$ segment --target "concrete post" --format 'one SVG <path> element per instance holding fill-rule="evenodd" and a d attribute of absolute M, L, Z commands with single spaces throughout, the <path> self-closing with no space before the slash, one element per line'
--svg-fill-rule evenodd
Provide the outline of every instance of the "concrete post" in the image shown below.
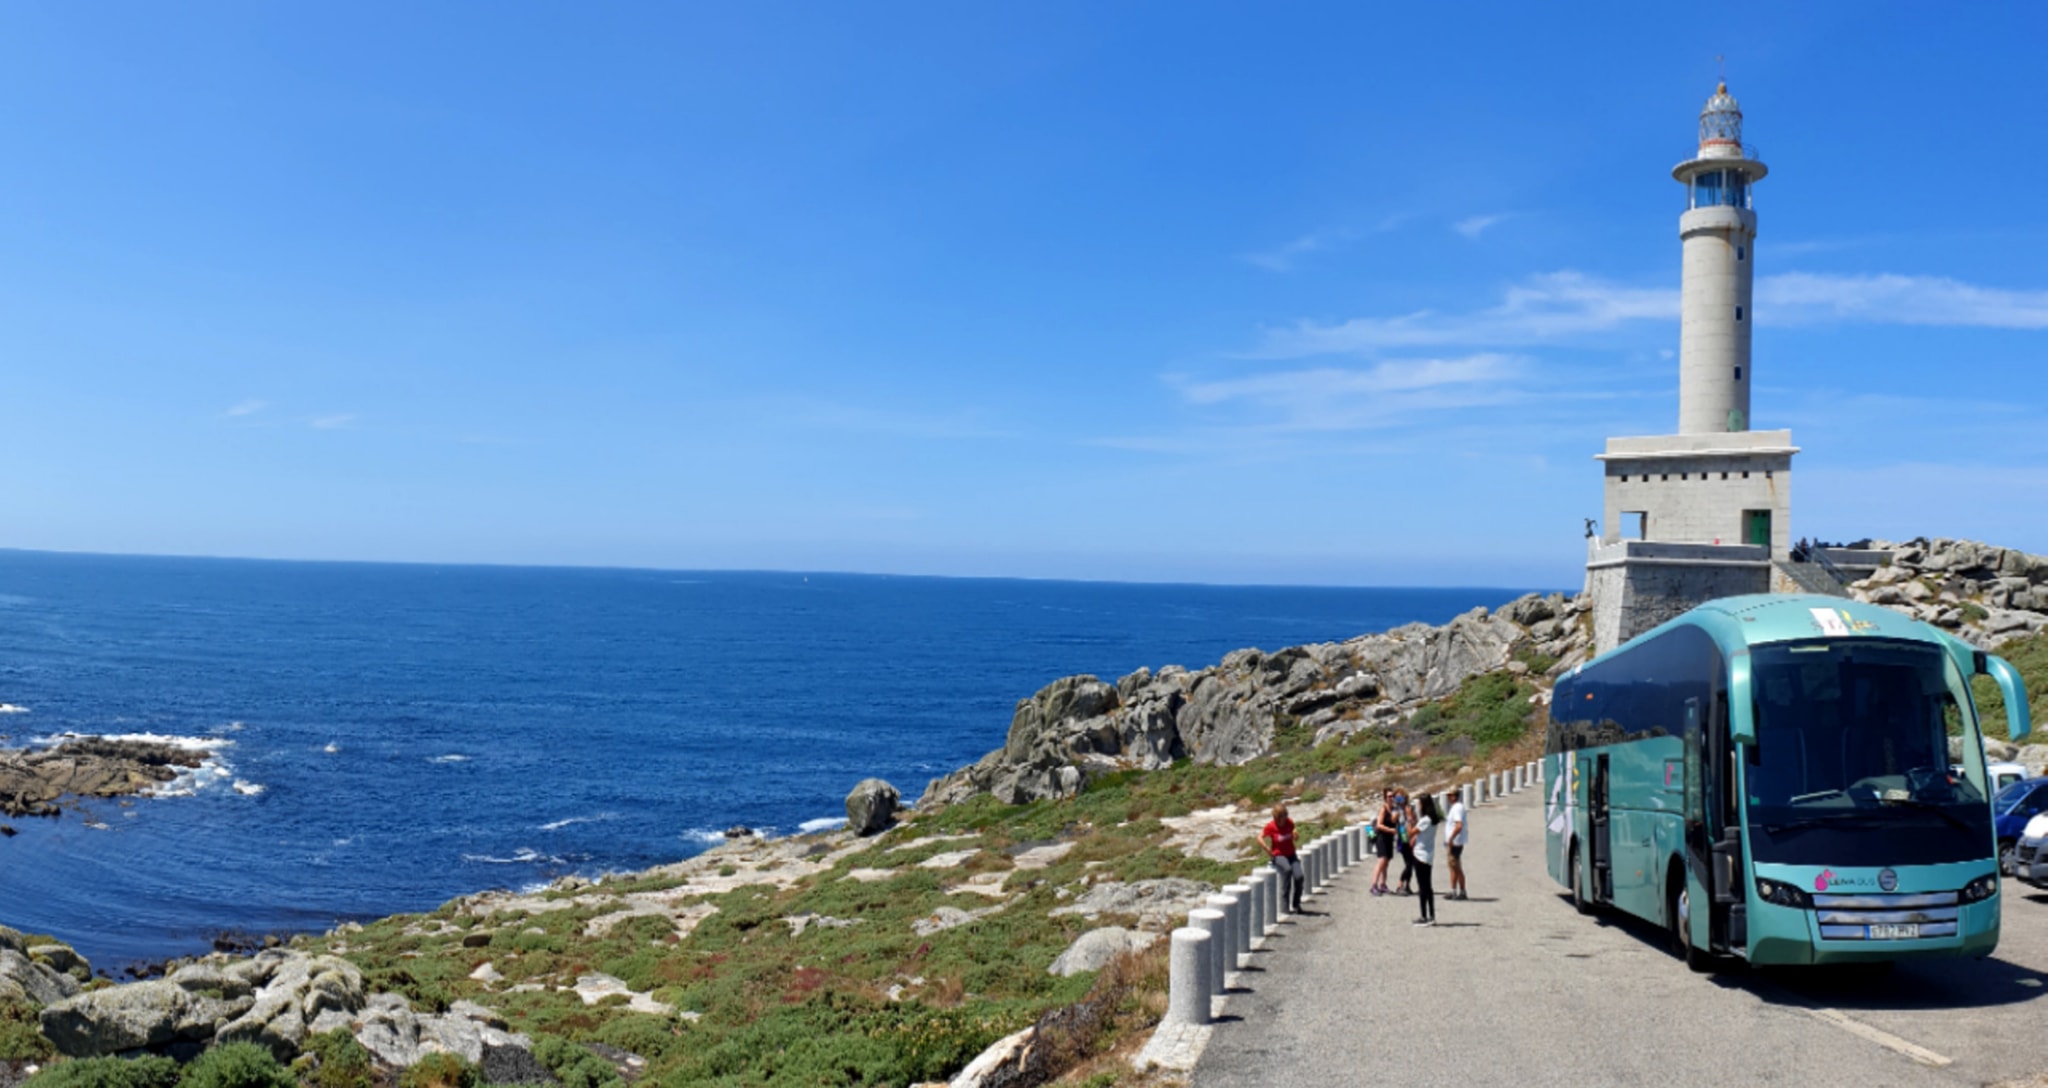
<path fill-rule="evenodd" d="M 1266 927 L 1269 932 L 1278 925 L 1282 907 L 1281 894 L 1282 877 L 1277 870 L 1269 868 L 1265 872 L 1265 879 L 1262 890 L 1265 911 L 1264 915 Z"/>
<path fill-rule="evenodd" d="M 1268 893 L 1264 885 L 1269 882 L 1272 874 L 1270 869 L 1255 871 L 1247 875 L 1242 882 L 1248 887 L 1249 893 L 1246 897 L 1249 907 L 1249 936 L 1253 941 L 1266 935 L 1269 924 L 1267 907 Z"/>
<path fill-rule="evenodd" d="M 1189 926 L 1201 931 L 1207 939 L 1203 947 L 1208 967 L 1204 972 L 1208 995 L 1221 994 L 1225 988 L 1222 954 L 1227 932 L 1227 921 L 1224 912 L 1206 907 L 1192 910 L 1189 914 Z"/>
<path fill-rule="evenodd" d="M 1169 966 L 1169 1008 L 1166 1019 L 1173 1022 L 1197 1025 L 1210 1023 L 1212 983 L 1209 977 L 1211 962 L 1208 933 L 1201 928 L 1183 927 L 1172 931 Z"/>
<path fill-rule="evenodd" d="M 1236 933 L 1242 918 L 1242 903 L 1235 895 L 1219 893 L 1208 896 L 1205 902 L 1207 907 L 1222 912 L 1224 917 L 1220 930 L 1216 931 L 1222 942 L 1219 957 L 1222 971 L 1226 974 L 1237 970 L 1236 951 Z"/>
<path fill-rule="evenodd" d="M 1474 792 L 1474 788 L 1472 784 L 1468 783 L 1459 787 L 1459 797 L 1461 802 L 1468 808 L 1472 807 L 1475 803 Z"/>
<path fill-rule="evenodd" d="M 1363 862 L 1367 860 L 1368 855 L 1366 834 L 1363 825 L 1355 825 L 1347 829 L 1346 834 L 1352 843 L 1351 850 L 1355 862 Z"/>
<path fill-rule="evenodd" d="M 1256 933 L 1256 902 L 1251 883 L 1239 882 L 1225 887 L 1224 892 L 1238 899 L 1238 924 L 1234 930 L 1236 938 L 1235 953 L 1239 958 L 1238 963 L 1251 952 L 1251 942 Z"/>

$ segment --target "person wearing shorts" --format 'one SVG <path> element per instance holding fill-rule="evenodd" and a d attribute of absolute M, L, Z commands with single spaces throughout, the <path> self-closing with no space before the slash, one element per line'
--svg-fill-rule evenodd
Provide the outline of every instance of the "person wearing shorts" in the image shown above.
<path fill-rule="evenodd" d="M 1394 791 L 1390 789 L 1383 796 L 1382 804 L 1375 818 L 1373 826 L 1373 848 L 1376 859 L 1370 890 L 1372 896 L 1387 894 L 1387 879 L 1389 864 L 1394 852 L 1394 841 L 1396 825 L 1393 804 Z"/>
<path fill-rule="evenodd" d="M 1450 883 L 1445 899 L 1462 900 L 1467 898 L 1465 876 L 1462 864 L 1462 853 L 1468 838 L 1468 823 L 1467 808 L 1455 794 L 1446 817 L 1446 841 L 1449 867 Z"/>

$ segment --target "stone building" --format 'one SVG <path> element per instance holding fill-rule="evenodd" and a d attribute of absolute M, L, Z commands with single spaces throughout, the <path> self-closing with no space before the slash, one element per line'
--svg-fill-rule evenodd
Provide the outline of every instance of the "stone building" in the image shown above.
<path fill-rule="evenodd" d="M 1586 589 L 1593 597 L 1596 652 L 1602 652 L 1711 598 L 1771 590 L 1775 567 L 1780 583 L 1802 576 L 1789 560 L 1791 471 L 1795 447 L 1789 430 L 1751 431 L 1753 284 L 1757 217 L 1751 197 L 1768 170 L 1742 142 L 1742 112 L 1722 83 L 1700 112 L 1698 152 L 1671 172 L 1686 189 L 1687 203 L 1679 219 L 1682 265 L 1678 427 L 1675 435 L 1609 438 L 1599 460 L 1605 469 L 1602 533 L 1589 537 Z"/>

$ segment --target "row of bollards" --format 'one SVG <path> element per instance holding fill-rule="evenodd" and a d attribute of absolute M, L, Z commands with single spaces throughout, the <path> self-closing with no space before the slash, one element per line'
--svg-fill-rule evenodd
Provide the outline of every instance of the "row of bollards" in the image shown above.
<path fill-rule="evenodd" d="M 1190 911 L 1187 925 L 1171 933 L 1167 1022 L 1198 1025 L 1212 1022 L 1212 999 L 1227 992 L 1227 976 L 1239 969 L 1258 943 L 1278 925 L 1287 907 L 1277 870 L 1263 866 L 1206 898 L 1204 906 Z M 1305 845 L 1299 852 L 1305 895 L 1322 891 L 1347 868 L 1369 858 L 1370 826 L 1361 824 L 1346 826 Z M 1488 802 L 1542 783 L 1542 766 L 1535 760 L 1448 790 L 1439 799 L 1446 810 L 1453 799 L 1469 805 Z"/>

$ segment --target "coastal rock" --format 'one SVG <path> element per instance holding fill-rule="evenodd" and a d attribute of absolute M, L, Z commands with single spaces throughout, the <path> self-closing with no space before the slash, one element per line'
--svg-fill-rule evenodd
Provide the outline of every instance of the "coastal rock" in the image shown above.
<path fill-rule="evenodd" d="M 26 952 L 30 959 L 71 977 L 82 983 L 91 981 L 91 967 L 89 961 L 68 946 L 60 943 L 46 943 L 27 947 Z"/>
<path fill-rule="evenodd" d="M 165 743 L 77 736 L 47 748 L 0 750 L 0 816 L 54 816 L 58 811 L 55 802 L 64 796 L 113 797 L 145 793 L 176 778 L 183 770 L 199 766 L 210 753 Z"/>
<path fill-rule="evenodd" d="M 255 1002 L 254 992 L 245 981 L 215 969 L 186 968 L 168 979 L 147 981 L 81 994 L 46 1006 L 40 1016 L 41 1031 L 61 1053 L 73 1057 L 92 1057 L 183 1042 L 204 1042 L 213 1037 L 218 1026 L 247 1012 Z"/>
<path fill-rule="evenodd" d="M 445 1015 L 422 1015 L 413 1011 L 403 997 L 393 994 L 378 994 L 370 997 L 353 1031 L 356 1038 L 382 1065 L 400 1069 L 410 1067 L 430 1053 L 450 1053 L 476 1065 L 484 1060 L 487 1050 L 503 1048 L 531 1052 L 531 1039 L 505 1031 L 505 1021 L 493 1011 L 466 1001 L 456 1001 Z M 502 1056 L 500 1061 L 517 1061 Z"/>
<path fill-rule="evenodd" d="M 1116 925 L 1088 931 L 1075 940 L 1048 968 L 1048 973 L 1062 977 L 1100 969 L 1118 956 L 1127 952 L 1140 951 L 1150 946 L 1160 938 L 1159 933 L 1129 930 Z"/>
<path fill-rule="evenodd" d="M 45 963 L 38 963 L 14 948 L 0 946 L 0 1000 L 26 1001 L 41 1005 L 47 1005 L 73 997 L 80 992 L 79 980 Z"/>
<path fill-rule="evenodd" d="M 1136 916 L 1142 929 L 1153 931 L 1169 928 L 1177 918 L 1189 910 L 1203 905 L 1207 897 L 1215 892 L 1216 886 L 1183 878 L 1164 878 L 1131 882 L 1108 882 L 1095 885 L 1073 902 L 1050 910 L 1049 916 L 1076 914 L 1091 919 L 1105 914 Z"/>
<path fill-rule="evenodd" d="M 282 1060 L 294 1054 L 315 1023 L 351 1017 L 365 1006 L 364 982 L 359 969 L 347 961 L 331 956 L 312 957 L 297 953 L 266 952 L 237 967 L 263 984 L 247 1012 L 219 1027 L 214 1036 L 218 1042 L 249 1041 L 265 1046 Z"/>
<path fill-rule="evenodd" d="M 869 778 L 858 783 L 846 798 L 847 827 L 858 835 L 873 835 L 893 824 L 900 797 L 899 792 L 893 785 L 879 778 Z"/>
<path fill-rule="evenodd" d="M 1036 1026 L 1025 1028 L 999 1040 L 974 1059 L 948 1082 L 947 1088 L 991 1088 L 1018 1079 L 1017 1075 L 1028 1062 L 1031 1049 L 1036 1037 Z"/>

